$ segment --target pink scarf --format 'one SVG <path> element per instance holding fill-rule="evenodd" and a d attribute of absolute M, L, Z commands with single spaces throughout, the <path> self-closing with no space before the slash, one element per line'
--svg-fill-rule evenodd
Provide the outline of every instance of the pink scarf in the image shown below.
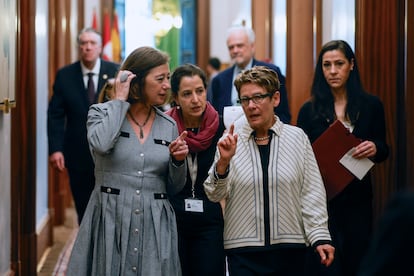
<path fill-rule="evenodd" d="M 185 139 L 188 145 L 190 153 L 196 153 L 207 149 L 211 145 L 213 138 L 218 130 L 219 122 L 219 118 L 218 113 L 211 104 L 207 102 L 205 112 L 204 110 L 202 121 L 198 133 L 193 133 L 192 131 L 188 131 L 187 139 Z M 181 109 L 177 109 L 177 107 L 174 107 L 164 113 L 169 115 L 176 121 L 178 128 L 179 134 L 186 130 L 184 124 Z"/>

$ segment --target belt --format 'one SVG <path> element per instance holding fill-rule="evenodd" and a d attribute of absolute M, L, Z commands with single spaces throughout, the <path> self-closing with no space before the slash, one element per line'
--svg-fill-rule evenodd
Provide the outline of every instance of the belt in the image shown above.
<path fill-rule="evenodd" d="M 101 192 L 118 195 L 120 194 L 120 189 L 113 188 L 104 186 L 101 186 Z M 168 199 L 168 197 L 167 193 L 154 193 L 154 199 Z"/>

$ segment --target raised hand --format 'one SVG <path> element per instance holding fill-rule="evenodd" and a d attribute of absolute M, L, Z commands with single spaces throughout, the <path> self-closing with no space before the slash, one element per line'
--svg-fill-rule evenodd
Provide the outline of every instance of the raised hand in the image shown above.
<path fill-rule="evenodd" d="M 121 100 L 127 100 L 128 98 L 129 90 L 132 79 L 136 77 L 136 75 L 129 71 L 125 70 L 119 72 L 115 80 L 115 98 Z"/>
<path fill-rule="evenodd" d="M 218 149 L 220 153 L 220 158 L 217 163 L 216 167 L 217 173 L 222 174 L 225 172 L 229 164 L 231 159 L 234 155 L 236 151 L 237 145 L 238 135 L 234 133 L 234 125 L 233 123 L 230 127 L 229 131 L 225 134 L 223 136 L 219 141 L 217 145 Z"/>
<path fill-rule="evenodd" d="M 183 161 L 186 157 L 187 156 L 189 151 L 188 146 L 185 140 L 187 136 L 187 131 L 183 131 L 180 135 L 180 136 L 175 139 L 169 146 L 170 153 L 173 158 L 178 161 Z"/>

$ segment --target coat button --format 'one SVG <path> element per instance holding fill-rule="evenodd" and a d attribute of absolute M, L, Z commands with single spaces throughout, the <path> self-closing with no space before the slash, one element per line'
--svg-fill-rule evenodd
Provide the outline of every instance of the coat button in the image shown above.
<path fill-rule="evenodd" d="M 111 188 L 107 188 L 107 193 L 111 193 Z"/>

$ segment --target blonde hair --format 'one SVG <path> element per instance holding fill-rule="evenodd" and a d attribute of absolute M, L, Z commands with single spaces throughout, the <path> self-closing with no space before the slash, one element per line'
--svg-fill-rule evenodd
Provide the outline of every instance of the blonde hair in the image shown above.
<path fill-rule="evenodd" d="M 102 103 L 111 100 L 114 93 L 114 83 L 115 79 L 113 78 L 111 78 L 107 80 L 104 85 L 100 91 L 98 98 L 98 103 Z"/>

